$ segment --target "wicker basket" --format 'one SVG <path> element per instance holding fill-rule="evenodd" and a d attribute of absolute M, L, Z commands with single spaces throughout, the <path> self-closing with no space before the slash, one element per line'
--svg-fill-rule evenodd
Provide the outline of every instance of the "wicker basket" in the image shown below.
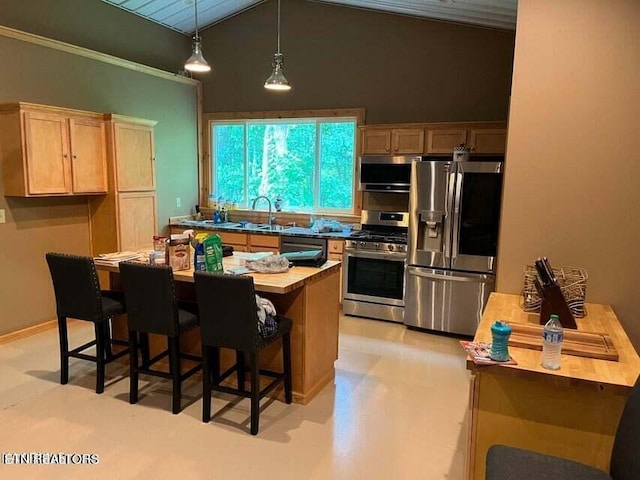
<path fill-rule="evenodd" d="M 583 269 L 572 267 L 561 267 L 552 269 L 570 310 L 575 317 L 580 318 L 586 316 L 584 305 L 586 290 L 587 272 Z M 539 312 L 542 302 L 534 284 L 537 274 L 535 267 L 531 265 L 527 265 L 524 272 L 523 301 L 523 310 L 527 312 Z"/>

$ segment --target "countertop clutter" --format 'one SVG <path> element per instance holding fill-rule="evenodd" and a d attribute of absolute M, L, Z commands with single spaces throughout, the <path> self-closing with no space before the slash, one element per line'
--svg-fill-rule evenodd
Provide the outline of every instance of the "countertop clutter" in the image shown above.
<path fill-rule="evenodd" d="M 319 232 L 312 228 L 307 227 L 274 225 L 245 222 L 232 222 L 216 223 L 212 220 L 186 220 L 178 220 L 170 223 L 170 227 L 177 227 L 194 228 L 204 230 L 250 233 L 278 234 L 309 237 L 345 239 L 350 237 L 352 231 L 351 226 L 343 225 L 342 231 Z"/>

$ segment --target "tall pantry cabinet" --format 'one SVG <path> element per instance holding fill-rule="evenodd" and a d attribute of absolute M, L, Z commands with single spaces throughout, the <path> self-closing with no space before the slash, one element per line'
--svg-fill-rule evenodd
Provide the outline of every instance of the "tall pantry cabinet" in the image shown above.
<path fill-rule="evenodd" d="M 153 127 L 158 122 L 111 114 L 107 114 L 105 118 L 107 134 L 108 168 L 108 178 L 109 186 L 107 196 L 89 199 L 90 225 L 90 232 L 93 255 L 110 252 L 136 250 L 150 247 L 157 230 L 157 216 Z"/>

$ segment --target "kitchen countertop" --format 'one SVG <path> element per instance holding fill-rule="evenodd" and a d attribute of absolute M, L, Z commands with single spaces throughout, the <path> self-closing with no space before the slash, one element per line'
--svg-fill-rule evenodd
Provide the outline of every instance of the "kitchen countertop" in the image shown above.
<path fill-rule="evenodd" d="M 546 370 L 540 366 L 541 351 L 509 345 L 509 352 L 517 364 L 477 365 L 467 358 L 467 369 L 471 371 L 469 432 L 467 454 L 468 480 L 485 480 L 485 462 L 488 449 L 494 444 L 503 444 L 543 453 L 556 454 L 605 470 L 609 467 L 615 432 L 625 403 L 640 371 L 640 359 L 613 310 L 609 305 L 586 303 L 586 317 L 576 319 L 579 331 L 608 333 L 619 355 L 618 361 L 583 357 L 562 353 L 560 370 Z M 539 324 L 539 314 L 524 312 L 520 306 L 521 296 L 492 292 L 474 338 L 475 342 L 488 342 L 492 341 L 491 326 L 498 318 L 511 323 Z"/>
<path fill-rule="evenodd" d="M 340 232 L 325 232 L 319 233 L 307 227 L 283 227 L 276 225 L 270 228 L 268 225 L 247 223 L 245 226 L 241 226 L 239 222 L 228 222 L 215 224 L 210 220 L 178 220 L 170 223 L 169 227 L 181 227 L 202 230 L 204 230 L 266 234 L 273 234 L 299 236 L 316 238 L 339 239 L 346 239 L 350 237 L 352 232 L 351 228 L 346 228 Z"/>

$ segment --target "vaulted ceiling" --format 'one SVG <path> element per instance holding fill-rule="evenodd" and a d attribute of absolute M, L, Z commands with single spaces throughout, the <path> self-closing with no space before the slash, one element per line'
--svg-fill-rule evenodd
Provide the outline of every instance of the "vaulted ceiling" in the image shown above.
<path fill-rule="evenodd" d="M 469 24 L 501 29 L 515 30 L 517 0 L 321 0 L 326 3 L 410 16 Z M 190 35 L 195 31 L 195 9 L 194 0 L 102 0 L 108 3 L 182 33 Z M 198 0 L 198 28 L 202 29 L 224 20 L 266 1 L 267 0 Z"/>

